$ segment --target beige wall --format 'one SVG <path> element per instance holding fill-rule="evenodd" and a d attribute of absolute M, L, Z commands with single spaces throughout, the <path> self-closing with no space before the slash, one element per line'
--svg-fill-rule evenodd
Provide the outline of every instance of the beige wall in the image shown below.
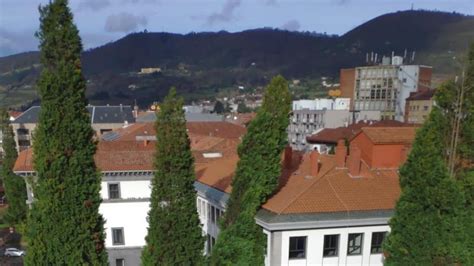
<path fill-rule="evenodd" d="M 421 124 L 425 121 L 429 114 L 431 110 L 433 105 L 433 101 L 431 100 L 409 100 L 411 101 L 407 101 L 408 106 L 407 109 L 408 114 L 407 117 L 407 121 L 405 122 L 412 123 Z"/>

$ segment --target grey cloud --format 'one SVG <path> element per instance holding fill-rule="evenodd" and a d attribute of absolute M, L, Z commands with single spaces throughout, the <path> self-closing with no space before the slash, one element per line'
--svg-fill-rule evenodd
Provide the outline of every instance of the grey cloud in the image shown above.
<path fill-rule="evenodd" d="M 213 13 L 207 17 L 207 22 L 210 26 L 211 25 L 217 22 L 227 22 L 233 19 L 234 17 L 234 13 L 235 9 L 239 7 L 241 4 L 241 0 L 227 0 L 224 4 L 220 12 L 217 12 Z"/>
<path fill-rule="evenodd" d="M 141 26 L 146 26 L 148 22 L 147 18 L 143 16 L 136 16 L 129 13 L 123 12 L 123 13 L 111 15 L 107 17 L 105 25 L 105 30 L 108 32 L 129 32 L 135 30 Z"/>
<path fill-rule="evenodd" d="M 107 7 L 111 4 L 109 0 L 81 0 L 80 4 L 79 2 L 78 10 L 80 11 L 89 9 L 95 11 L 103 9 Z"/>
<path fill-rule="evenodd" d="M 279 28 L 290 31 L 295 31 L 299 30 L 301 26 L 299 22 L 298 21 L 293 19 L 288 21 Z"/>
<path fill-rule="evenodd" d="M 12 32 L 0 27 L 0 56 L 5 56 L 25 51 L 38 50 L 38 40 L 34 36 L 34 31 L 16 32 Z"/>

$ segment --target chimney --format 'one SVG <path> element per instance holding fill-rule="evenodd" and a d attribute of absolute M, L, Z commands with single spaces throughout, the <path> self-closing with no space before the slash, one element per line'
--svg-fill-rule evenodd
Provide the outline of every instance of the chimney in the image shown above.
<path fill-rule="evenodd" d="M 312 150 L 310 154 L 310 158 L 311 176 L 313 176 L 314 177 L 318 175 L 319 171 L 319 158 L 320 154 L 319 154 L 318 150 Z"/>
<path fill-rule="evenodd" d="M 290 169 L 292 164 L 292 155 L 293 151 L 291 146 L 289 145 L 285 147 L 284 154 L 284 167 L 288 169 Z"/>
<path fill-rule="evenodd" d="M 345 160 L 347 153 L 347 149 L 345 145 L 345 141 L 344 139 L 340 139 L 339 138 L 338 143 L 335 149 L 336 165 L 336 167 L 340 168 L 344 168 L 345 166 Z"/>
<path fill-rule="evenodd" d="M 144 143 L 145 148 L 148 144 L 148 141 L 145 137 L 144 142 Z"/>
<path fill-rule="evenodd" d="M 349 174 L 354 177 L 355 176 L 360 176 L 361 162 L 361 153 L 360 149 L 356 146 L 351 145 L 350 148 L 350 154 L 348 158 L 347 164 L 349 169 Z"/>

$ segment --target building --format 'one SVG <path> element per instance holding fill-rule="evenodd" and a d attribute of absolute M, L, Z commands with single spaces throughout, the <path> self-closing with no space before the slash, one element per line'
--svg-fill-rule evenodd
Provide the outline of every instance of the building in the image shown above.
<path fill-rule="evenodd" d="M 87 109 L 91 117 L 91 125 L 95 132 L 96 136 L 100 137 L 102 135 L 107 132 L 124 127 L 135 122 L 135 117 L 131 106 L 119 105 L 121 106 L 87 106 Z M 33 138 L 32 138 L 34 130 L 39 120 L 40 106 L 33 106 L 28 109 L 11 122 L 15 135 L 15 142 L 17 143 L 17 147 L 19 151 L 29 148 L 32 144 Z"/>
<path fill-rule="evenodd" d="M 398 127 L 415 126 L 412 124 L 405 123 L 394 120 L 386 120 L 376 121 L 366 120 L 344 126 L 336 128 L 326 128 L 319 130 L 314 134 L 307 137 L 306 140 L 308 144 L 310 150 L 318 150 L 321 154 L 334 153 L 338 141 L 342 139 L 348 141 L 360 132 L 363 127 Z"/>
<path fill-rule="evenodd" d="M 145 243 L 145 238 L 147 231 L 147 217 L 151 192 L 150 183 L 154 173 L 153 162 L 156 141 L 154 123 L 136 123 L 126 128 L 120 129 L 103 135 L 98 145 L 95 157 L 95 161 L 102 174 L 101 191 L 102 202 L 99 210 L 105 220 L 106 239 L 105 243 L 111 265 L 118 260 L 124 260 L 126 265 L 140 265 L 141 250 Z M 188 122 L 187 126 L 196 167 L 196 175 L 198 179 L 208 180 L 217 177 L 228 176 L 229 184 L 238 159 L 236 152 L 241 136 L 247 131 L 244 127 L 225 122 Z M 32 148 L 20 152 L 14 171 L 24 177 L 35 177 L 32 162 Z M 204 226 L 203 230 L 215 239 L 218 233 L 215 214 L 210 218 L 201 217 Z M 27 183 L 28 203 L 33 200 L 31 184 Z M 225 181 L 221 181 L 220 185 L 224 185 Z"/>
<path fill-rule="evenodd" d="M 382 243 L 390 228 L 388 224 L 400 192 L 397 168 L 404 162 L 415 135 L 415 127 L 397 128 L 381 127 L 379 128 L 364 128 L 350 140 L 350 153 L 348 157 L 344 141 L 340 141 L 335 155 L 323 155 L 315 151 L 307 153 L 286 149 L 284 157 L 284 166 L 277 192 L 263 205 L 256 217 L 256 221 L 262 228 L 267 237 L 266 265 L 383 265 Z M 201 216 L 213 218 L 220 214 L 225 207 L 225 202 L 228 198 L 230 180 L 227 175 L 197 180 L 198 202 Z M 209 247 L 216 241 L 211 234 Z"/>
<path fill-rule="evenodd" d="M 383 265 L 382 241 L 390 229 L 388 223 L 400 193 L 398 174 L 398 167 L 405 161 L 415 135 L 416 127 L 375 127 L 364 128 L 349 141 L 350 154 L 343 141 L 339 141 L 334 155 L 321 154 L 315 151 L 305 153 L 287 148 L 283 155 L 280 185 L 273 196 L 262 207 L 255 219 L 267 236 L 267 250 L 265 265 Z M 154 130 L 152 123 L 135 125 L 107 134 L 99 144 L 95 160 L 102 173 L 102 203 L 99 211 L 105 217 L 106 243 L 110 263 L 125 261 L 126 265 L 139 265 L 140 254 L 145 242 L 147 224 L 146 220 L 150 197 L 150 181 L 153 175 Z M 219 234 L 218 221 L 225 210 L 231 187 L 232 178 L 238 161 L 236 149 L 246 128 L 224 122 L 187 123 L 193 153 L 196 160 L 196 168 L 197 211 L 201 220 L 203 233 L 207 237 L 205 252 L 209 254 Z M 21 152 L 15 166 L 15 172 L 22 176 L 34 176 L 31 160 L 31 148 Z M 28 196 L 32 200 L 30 184 Z"/>
<path fill-rule="evenodd" d="M 220 122 L 225 120 L 225 117 L 223 115 L 219 115 L 214 113 L 203 113 L 185 112 L 185 117 L 186 121 L 191 122 Z M 153 111 L 148 111 L 140 113 L 139 113 L 136 119 L 137 124 L 138 123 L 147 123 L 156 121 L 156 113 Z"/>
<path fill-rule="evenodd" d="M 350 98 L 342 98 L 328 99 L 320 98 L 322 99 L 306 100 L 301 100 L 293 101 L 292 104 L 292 110 L 301 110 L 305 109 L 316 110 L 321 110 L 325 109 L 330 110 L 349 110 L 350 104 Z"/>
<path fill-rule="evenodd" d="M 415 92 L 411 93 L 407 99 L 406 97 L 405 116 L 405 122 L 409 123 L 422 124 L 427 118 L 433 106 L 434 102 L 434 98 L 435 90 L 425 90 L 427 91 Z"/>
<path fill-rule="evenodd" d="M 300 150 L 308 150 L 309 148 L 306 141 L 306 137 L 324 128 L 335 128 L 348 125 L 348 124 L 362 120 L 380 120 L 380 111 L 363 111 L 355 113 L 349 111 L 349 104 L 350 100 L 347 98 L 337 98 L 335 99 L 327 99 L 305 100 L 294 101 L 292 105 L 293 109 L 290 119 L 290 123 L 288 129 L 288 140 L 293 149 Z"/>
<path fill-rule="evenodd" d="M 403 65 L 403 58 L 394 56 L 391 64 L 385 60 L 384 64 L 370 66 L 358 67 L 351 69 L 341 69 L 340 74 L 340 88 L 342 97 L 347 97 L 351 98 L 351 109 L 358 111 L 364 111 L 368 110 L 375 111 L 381 111 L 382 118 L 395 120 L 404 121 L 405 111 L 405 99 L 413 92 L 417 92 L 427 90 L 431 87 L 432 67 L 420 65 Z"/>

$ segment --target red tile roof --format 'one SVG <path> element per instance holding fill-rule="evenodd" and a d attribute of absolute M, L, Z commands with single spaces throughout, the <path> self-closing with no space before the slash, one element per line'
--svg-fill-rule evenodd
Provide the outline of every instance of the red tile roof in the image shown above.
<path fill-rule="evenodd" d="M 364 127 L 361 132 L 364 132 L 371 141 L 375 144 L 412 144 L 414 140 L 416 133 L 417 127 Z"/>
<path fill-rule="evenodd" d="M 394 120 L 382 120 L 380 121 L 367 121 L 369 122 L 359 121 L 358 123 L 352 124 L 346 127 L 332 128 L 327 128 L 323 129 L 317 133 L 307 137 L 307 142 L 315 144 L 319 143 L 328 144 L 337 144 L 339 139 L 351 139 L 360 132 L 363 127 L 412 127 L 416 125 L 401 122 Z"/>

